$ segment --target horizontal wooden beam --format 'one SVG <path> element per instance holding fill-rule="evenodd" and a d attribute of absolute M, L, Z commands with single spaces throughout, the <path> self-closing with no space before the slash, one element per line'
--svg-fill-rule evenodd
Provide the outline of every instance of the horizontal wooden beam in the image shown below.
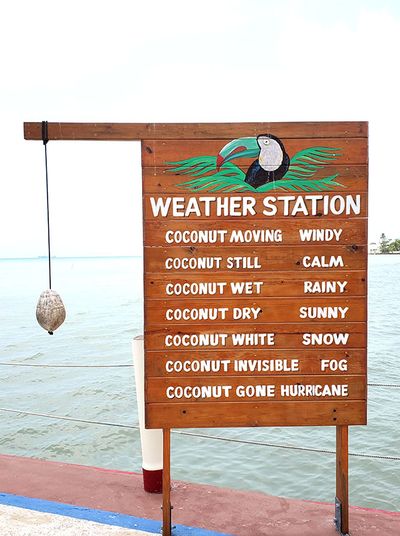
<path fill-rule="evenodd" d="M 278 401 L 236 402 L 184 402 L 171 404 L 159 403 L 146 403 L 146 428 L 160 428 L 168 423 L 172 428 L 190 428 L 269 426 L 327 426 L 349 424 L 356 425 L 367 424 L 366 407 L 365 400 L 331 400 L 309 401 L 286 401 Z"/>
<path fill-rule="evenodd" d="M 232 139 L 244 136 L 253 136 L 265 133 L 272 133 L 281 138 L 310 138 L 333 137 L 366 137 L 368 133 L 368 122 L 293 122 L 259 122 L 237 123 L 60 123 L 48 122 L 48 140 L 103 140 L 128 141 L 150 139 Z M 24 122 L 24 139 L 29 140 L 42 140 L 42 122 Z"/>

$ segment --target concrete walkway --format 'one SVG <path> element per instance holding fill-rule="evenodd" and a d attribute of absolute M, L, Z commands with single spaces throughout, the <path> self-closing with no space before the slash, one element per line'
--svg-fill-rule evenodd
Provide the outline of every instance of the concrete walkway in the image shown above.
<path fill-rule="evenodd" d="M 237 536 L 337 536 L 333 523 L 334 505 L 269 496 L 265 494 L 173 481 L 171 493 L 173 508 L 172 517 L 173 523 L 186 527 L 184 532 L 176 531 L 177 536 L 185 533 L 200 536 L 222 533 Z M 0 456 L 0 502 L 6 504 L 7 496 L 3 501 L 1 494 L 13 494 L 62 504 L 66 507 L 76 505 L 83 510 L 94 509 L 108 512 L 108 515 L 133 516 L 154 524 L 161 520 L 161 496 L 143 492 L 142 476 L 138 474 L 10 456 Z M 350 536 L 400 536 L 400 513 L 352 507 L 350 511 Z M 151 533 L 158 531 L 142 526 L 140 528 Z M 124 527 L 136 527 L 130 523 Z M 19 506 L 14 503 L 8 505 Z M 0 530 L 1 536 L 5 533 Z"/>
<path fill-rule="evenodd" d="M 57 535 L 72 536 L 155 536 L 153 533 L 107 525 L 74 518 L 35 511 L 17 507 L 0 505 L 0 535 L 5 536 L 53 536 Z"/>

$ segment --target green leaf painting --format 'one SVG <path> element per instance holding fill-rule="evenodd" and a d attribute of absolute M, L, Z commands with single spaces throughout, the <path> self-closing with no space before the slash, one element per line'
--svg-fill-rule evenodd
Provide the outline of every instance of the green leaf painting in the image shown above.
<path fill-rule="evenodd" d="M 340 174 L 336 173 L 320 178 L 315 178 L 315 173 L 322 171 L 327 164 L 332 164 L 341 154 L 341 150 L 337 148 L 318 146 L 306 148 L 298 152 L 289 159 L 284 150 L 282 142 L 277 138 L 271 135 L 264 135 L 257 138 L 241 138 L 230 142 L 223 148 L 217 156 L 199 156 L 175 162 L 167 162 L 169 172 L 185 176 L 189 179 L 178 183 L 177 187 L 193 192 L 218 192 L 222 193 L 247 192 L 265 192 L 269 191 L 296 192 L 331 191 L 343 185 L 337 180 Z M 285 167 L 281 166 L 281 176 L 279 172 L 271 173 L 268 166 L 268 154 L 279 154 L 278 142 L 287 160 Z M 237 158 L 238 150 L 234 147 L 241 147 L 239 157 L 244 155 L 253 157 L 259 155 L 259 162 L 255 161 L 246 173 L 230 160 Z M 275 153 L 271 153 L 271 148 L 262 148 L 261 143 L 269 144 L 269 138 L 276 140 L 275 147 Z M 247 177 L 252 173 L 253 178 L 257 172 L 257 183 Z M 257 142 L 260 146 L 257 153 Z M 247 150 L 243 144 L 247 143 Z M 259 178 L 265 176 L 264 180 Z"/>

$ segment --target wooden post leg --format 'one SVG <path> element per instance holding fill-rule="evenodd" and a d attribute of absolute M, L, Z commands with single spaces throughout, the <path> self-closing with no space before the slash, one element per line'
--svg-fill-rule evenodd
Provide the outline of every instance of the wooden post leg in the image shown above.
<path fill-rule="evenodd" d="M 170 429 L 163 429 L 163 505 L 162 507 L 163 511 L 163 515 L 162 536 L 171 536 L 171 513 L 170 488 L 171 488 L 170 481 Z"/>
<path fill-rule="evenodd" d="M 348 482 L 348 426 L 336 426 L 336 494 L 335 521 L 338 532 L 342 535 L 347 535 L 349 531 L 349 505 Z"/>

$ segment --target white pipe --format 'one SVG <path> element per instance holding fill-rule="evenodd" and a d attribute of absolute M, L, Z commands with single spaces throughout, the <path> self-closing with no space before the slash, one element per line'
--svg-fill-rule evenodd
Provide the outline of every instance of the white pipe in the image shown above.
<path fill-rule="evenodd" d="M 143 336 L 138 336 L 133 339 L 132 346 L 135 375 L 136 391 L 142 455 L 142 463 L 144 486 L 145 491 L 160 493 L 162 489 L 163 448 L 162 429 L 145 429 L 145 422 L 144 380 L 144 340 Z"/>

